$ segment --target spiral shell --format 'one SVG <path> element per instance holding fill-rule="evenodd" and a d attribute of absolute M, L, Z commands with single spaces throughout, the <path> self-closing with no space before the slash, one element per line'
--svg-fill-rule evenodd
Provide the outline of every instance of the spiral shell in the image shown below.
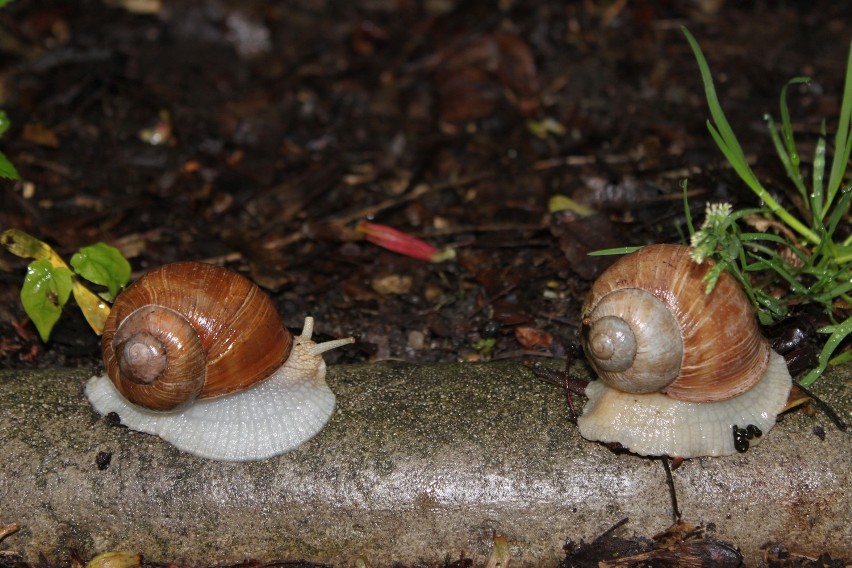
<path fill-rule="evenodd" d="M 119 392 L 132 403 L 153 410 L 170 410 L 196 398 L 202 399 L 220 396 L 243 389 L 265 379 L 285 361 L 291 349 L 292 339 L 269 298 L 249 280 L 229 270 L 213 265 L 195 262 L 183 262 L 166 265 L 147 273 L 119 295 L 106 322 L 102 339 L 102 354 L 107 373 Z"/>
<path fill-rule="evenodd" d="M 651 245 L 620 259 L 596 280 L 583 306 L 583 348 L 599 379 L 586 386 L 587 401 L 577 425 L 586 439 L 616 444 L 640 455 L 667 455 L 685 458 L 728 455 L 749 447 L 741 432 L 768 432 L 785 406 L 792 382 L 783 357 L 773 352 L 760 333 L 753 308 L 734 278 L 722 272 L 712 293 L 706 294 L 704 277 L 712 268 L 712 264 L 698 265 L 689 258 L 689 248 L 675 245 Z M 759 443 L 762 438 L 753 439 L 751 445 Z"/>
<path fill-rule="evenodd" d="M 583 306 L 584 346 L 587 356 L 602 381 L 617 389 L 632 393 L 660 392 L 677 400 L 697 402 L 725 400 L 746 392 L 758 382 L 768 366 L 770 346 L 760 333 L 754 312 L 745 294 L 734 278 L 723 271 L 712 294 L 706 294 L 704 277 L 713 266 L 709 263 L 698 265 L 690 259 L 687 247 L 675 245 L 651 245 L 620 259 L 595 282 Z"/>

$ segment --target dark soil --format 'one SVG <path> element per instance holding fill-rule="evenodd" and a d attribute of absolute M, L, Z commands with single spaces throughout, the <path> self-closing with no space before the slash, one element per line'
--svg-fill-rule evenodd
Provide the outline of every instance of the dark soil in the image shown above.
<path fill-rule="evenodd" d="M 119 247 L 131 260 L 135 274 L 170 261 L 196 259 L 222 263 L 251 277 L 270 293 L 290 327 L 313 314 L 321 336 L 355 335 L 357 346 L 328 354 L 333 363 L 396 359 L 417 362 L 516 357 L 532 352 L 561 357 L 575 340 L 579 302 L 603 263 L 584 256 L 589 249 L 683 239 L 684 217 L 679 181 L 688 177 L 692 210 L 699 219 L 706 201 L 752 202 L 713 144 L 704 124 L 708 114 L 697 66 L 679 27 L 686 24 L 699 40 L 711 64 L 723 104 L 758 173 L 783 200 L 788 187 L 761 118 L 766 111 L 776 113 L 780 88 L 792 77 L 809 74 L 816 83 L 795 90 L 790 103 L 798 132 L 816 135 L 824 118 L 831 129 L 838 114 L 852 21 L 843 2 L 550 2 L 455 3 L 450 1 L 281 2 L 212 0 L 167 3 L 143 14 L 129 1 L 17 1 L 0 11 L 3 107 L 13 123 L 0 145 L 22 174 L 23 182 L 2 182 L 0 229 L 19 228 L 46 240 L 67 258 L 80 247 L 101 240 Z M 97 339 L 76 310 L 67 309 L 47 346 L 39 342 L 17 299 L 27 261 L 0 254 L 0 367 L 99 364 Z M 393 253 L 364 240 L 354 226 L 362 219 L 388 225 L 459 252 L 455 261 L 430 263 Z M 590 219 L 548 214 L 548 199 L 559 194 L 570 196 L 598 212 Z"/>

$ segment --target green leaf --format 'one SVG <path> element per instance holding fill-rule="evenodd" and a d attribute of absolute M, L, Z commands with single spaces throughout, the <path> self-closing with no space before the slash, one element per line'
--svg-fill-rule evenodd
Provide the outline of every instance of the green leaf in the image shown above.
<path fill-rule="evenodd" d="M 841 195 L 832 211 L 827 224 L 826 232 L 829 237 L 833 236 L 834 232 L 842 218 L 845 216 L 852 203 L 852 186 L 846 186 L 841 191 Z"/>
<path fill-rule="evenodd" d="M 0 110 L 0 137 L 9 129 L 11 123 L 6 114 L 5 111 Z"/>
<path fill-rule="evenodd" d="M 826 145 L 826 141 L 824 135 L 820 135 L 817 141 L 814 152 L 812 190 L 810 201 L 810 207 L 814 225 L 815 227 L 823 217 L 823 194 L 825 165 Z M 825 124 L 823 121 L 822 131 L 824 134 Z"/>
<path fill-rule="evenodd" d="M 786 239 L 771 233 L 759 233 L 747 232 L 745 233 L 740 233 L 739 236 L 740 240 L 745 241 L 770 241 L 789 247 L 789 243 Z"/>
<path fill-rule="evenodd" d="M 2 152 L 0 152 L 0 177 L 7 178 L 5 179 L 19 180 L 20 176 L 18 172 L 14 166 Z"/>
<path fill-rule="evenodd" d="M 833 299 L 841 296 L 851 291 L 852 291 L 852 282 L 846 282 L 844 283 L 836 284 L 835 286 L 829 289 L 823 294 L 819 296 L 815 296 L 814 300 L 820 303 L 830 303 Z"/>
<path fill-rule="evenodd" d="M 581 217 L 586 217 L 596 214 L 595 210 L 588 206 L 578 202 L 564 195 L 553 195 L 548 201 L 548 211 L 551 213 L 557 213 L 563 211 L 573 212 Z"/>
<path fill-rule="evenodd" d="M 782 124 L 782 130 L 789 157 L 792 164 L 795 177 L 793 180 L 797 186 L 803 187 L 799 169 L 800 159 L 796 148 L 794 136 L 787 103 L 787 90 L 792 85 L 809 84 L 813 81 L 807 77 L 797 77 L 792 79 L 782 88 L 780 98 L 780 109 Z"/>
<path fill-rule="evenodd" d="M 17 229 L 8 229 L 0 234 L 0 245 L 6 248 L 11 253 L 23 258 L 30 258 L 38 260 L 49 260 L 53 266 L 67 266 L 61 258 L 50 246 L 25 232 Z"/>
<path fill-rule="evenodd" d="M 692 219 L 691 211 L 689 207 L 688 196 L 688 179 L 684 179 L 679 183 L 683 193 L 683 197 L 684 211 L 688 230 L 690 239 L 694 235 L 695 231 Z"/>
<path fill-rule="evenodd" d="M 709 66 L 697 41 L 685 26 L 681 28 L 690 45 L 696 59 L 705 89 L 705 94 L 710 112 L 718 132 L 714 137 L 720 145 L 724 145 L 728 150 L 722 149 L 726 154 L 730 153 L 734 158 L 728 158 L 736 170 L 738 162 L 750 170 L 747 165 L 744 153 L 730 125 L 725 116 L 718 99 Z"/>
<path fill-rule="evenodd" d="M 117 248 L 101 243 L 97 243 L 94 245 L 83 247 L 71 258 L 70 263 L 77 274 L 91 282 L 107 287 L 111 298 L 115 298 L 118 293 L 126 284 L 129 279 L 131 271 L 130 265 Z"/>
<path fill-rule="evenodd" d="M 819 357 L 819 363 L 817 367 L 804 376 L 800 383 L 802 386 L 807 387 L 813 384 L 826 368 L 833 352 L 838 348 L 841 343 L 852 331 L 852 318 L 848 318 L 840 324 L 834 327 L 829 338 L 825 344 Z"/>
<path fill-rule="evenodd" d="M 72 287 L 72 272 L 66 268 L 52 266 L 48 260 L 36 260 L 29 264 L 21 293 L 21 300 L 26 312 L 37 328 L 43 341 L 47 341 L 54 325 L 58 320 L 64 306 L 70 295 Z"/>
<path fill-rule="evenodd" d="M 821 217 L 825 217 L 842 182 L 845 174 L 852 149 L 852 136 L 849 131 L 852 123 L 852 43 L 850 43 L 850 49 L 848 57 L 840 115 L 835 140 L 834 154 Z M 815 212 L 816 216 L 820 212 Z"/>
<path fill-rule="evenodd" d="M 705 89 L 705 95 L 712 119 L 707 121 L 708 130 L 727 160 L 741 178 L 775 215 L 779 216 L 788 226 L 813 244 L 819 244 L 820 240 L 818 236 L 779 204 L 760 183 L 748 164 L 744 153 L 729 123 L 719 102 L 710 70 L 699 44 L 686 27 L 680 27 L 693 51 L 702 79 Z"/>
<path fill-rule="evenodd" d="M 596 256 L 619 255 L 628 254 L 636 251 L 642 248 L 641 246 L 627 246 L 623 247 L 607 249 L 603 249 L 589 252 L 587 256 Z"/>
<path fill-rule="evenodd" d="M 16 169 L 4 154 L 0 153 L 0 177 L 16 180 L 21 179 Z M 10 122 L 5 112 L 0 109 L 0 137 L 9 129 Z M 4 1 L 0 0 L 0 8 L 3 4 Z"/>
<path fill-rule="evenodd" d="M 836 366 L 847 363 L 852 362 L 852 351 L 847 351 L 833 358 L 829 361 L 829 365 Z"/>

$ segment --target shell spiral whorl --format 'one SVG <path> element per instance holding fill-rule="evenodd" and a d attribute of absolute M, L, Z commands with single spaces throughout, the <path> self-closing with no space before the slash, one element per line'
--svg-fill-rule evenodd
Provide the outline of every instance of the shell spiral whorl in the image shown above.
<path fill-rule="evenodd" d="M 198 333 L 182 315 L 166 307 L 149 304 L 138 308 L 121 321 L 112 339 L 110 354 L 114 354 L 118 373 L 113 365 L 113 359 L 104 361 L 118 379 L 117 385 L 124 396 L 131 402 L 156 410 L 169 410 L 196 398 L 203 388 L 206 377 L 207 355 L 201 343 Z"/>
<path fill-rule="evenodd" d="M 107 372 L 119 392 L 132 403 L 153 410 L 170 410 L 196 398 L 210 398 L 243 389 L 268 377 L 289 356 L 292 340 L 271 301 L 249 280 L 227 269 L 203 263 L 186 262 L 166 265 L 146 274 L 119 295 L 106 322 L 102 339 L 102 353 Z"/>
<path fill-rule="evenodd" d="M 604 297 L 589 316 L 584 344 L 588 358 L 602 380 L 611 386 L 627 392 L 640 393 L 659 391 L 674 382 L 680 372 L 684 349 L 683 340 L 677 320 L 663 302 L 644 290 L 632 288 L 627 288 L 612 291 Z"/>
<path fill-rule="evenodd" d="M 696 264 L 689 258 L 689 248 L 676 245 L 652 245 L 622 258 L 607 270 L 593 285 L 583 307 L 583 344 L 588 358 L 603 382 L 624 392 L 641 393 L 658 391 L 678 400 L 701 402 L 731 398 L 748 390 L 759 380 L 768 364 L 770 347 L 760 333 L 753 309 L 736 280 L 726 273 L 721 273 L 713 293 L 705 294 L 703 279 L 713 264 Z M 635 354 L 630 351 L 629 332 L 635 337 Z M 625 353 L 618 353 L 617 346 L 625 347 Z M 612 325 L 616 318 L 624 322 Z"/>
<path fill-rule="evenodd" d="M 627 322 L 620 318 L 613 316 L 604 316 L 590 326 L 588 334 L 589 357 L 594 360 L 596 364 L 600 369 L 608 371 L 622 371 L 628 369 L 633 362 L 637 348 L 635 335 Z"/>

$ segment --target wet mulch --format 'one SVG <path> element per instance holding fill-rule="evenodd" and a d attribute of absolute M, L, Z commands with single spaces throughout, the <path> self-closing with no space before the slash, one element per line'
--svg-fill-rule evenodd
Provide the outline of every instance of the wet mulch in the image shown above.
<path fill-rule="evenodd" d="M 763 113 L 776 110 L 779 88 L 793 76 L 811 75 L 817 83 L 790 98 L 799 132 L 816 133 L 823 118 L 836 118 L 852 22 L 841 3 L 710 2 L 534 2 L 458 3 L 450 1 L 278 2 L 212 0 L 188 2 L 110 0 L 73 2 L 17 0 L 0 11 L 2 103 L 13 125 L 0 144 L 22 174 L 22 183 L 2 182 L 0 229 L 17 227 L 46 240 L 67 258 L 79 247 L 101 240 L 119 247 L 131 260 L 135 273 L 175 260 L 197 259 L 219 262 L 248 275 L 268 291 L 291 327 L 311 313 L 322 335 L 355 335 L 357 347 L 329 354 L 333 362 L 393 360 L 424 362 L 516 357 L 531 352 L 561 357 L 574 341 L 579 301 L 604 262 L 584 256 L 588 249 L 682 239 L 684 218 L 679 181 L 688 177 L 692 209 L 699 218 L 705 201 L 750 201 L 722 160 L 704 126 L 707 113 L 697 68 L 679 27 L 686 24 L 700 41 L 714 69 L 723 102 L 759 173 L 782 198 L 787 186 L 762 123 Z M 0 256 L 0 367 L 98 365 L 97 340 L 77 313 L 69 309 L 48 345 L 40 344 L 16 298 L 26 263 L 5 253 Z M 354 226 L 363 219 L 386 224 L 458 252 L 456 260 L 432 264 L 392 253 L 367 242 Z M 597 212 L 589 219 L 547 212 L 550 197 L 566 194 Z"/>
<path fill-rule="evenodd" d="M 649 538 L 635 534 L 629 537 L 619 535 L 630 519 L 624 518 L 589 543 L 567 539 L 563 548 L 565 555 L 556 568 L 646 568 L 680 566 L 723 568 L 740 568 L 744 560 L 735 545 L 715 538 L 715 526 L 695 526 L 683 521 L 677 521 L 668 529 Z M 833 559 L 828 553 L 815 558 L 799 554 L 780 543 L 768 543 L 761 547 L 764 555 L 758 565 L 762 568 L 843 568 L 848 565 L 843 559 Z M 87 561 L 72 549 L 69 554 L 71 568 L 181 568 L 179 564 L 155 561 L 129 551 L 103 553 Z M 508 542 L 503 536 L 495 536 L 493 551 L 486 564 L 478 563 L 462 554 L 459 558 L 448 557 L 440 566 L 444 568 L 469 568 L 485 564 L 488 568 L 512 565 Z M 330 568 L 334 565 L 296 560 L 280 560 L 265 562 L 248 560 L 237 564 L 228 565 L 218 564 L 216 568 Z M 20 554 L 10 550 L 0 550 L 0 568 L 50 568 L 56 564 L 43 556 L 36 565 L 25 562 Z M 14 526 L 0 527 L 0 541 L 19 528 Z M 354 565 L 369 568 L 371 559 L 358 557 Z M 388 564 L 391 559 L 372 558 L 372 561 Z M 427 568 L 424 563 L 409 565 L 415 568 Z M 393 567 L 406 568 L 407 564 L 393 563 Z"/>

